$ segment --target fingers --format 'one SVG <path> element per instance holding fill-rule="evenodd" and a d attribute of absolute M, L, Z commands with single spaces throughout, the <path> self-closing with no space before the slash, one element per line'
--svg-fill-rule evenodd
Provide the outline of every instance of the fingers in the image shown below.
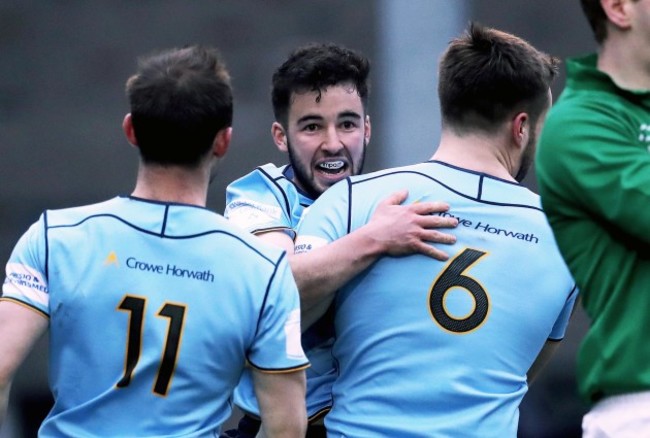
<path fill-rule="evenodd" d="M 421 240 L 427 241 L 432 243 L 445 244 L 452 244 L 456 243 L 456 236 L 438 231 L 434 230 L 426 230 L 421 237 Z"/>
<path fill-rule="evenodd" d="M 424 244 L 420 244 L 417 248 L 418 252 L 425 255 L 440 261 L 446 261 L 449 259 L 449 255 L 445 252 L 433 246 L 428 245 Z"/>
<path fill-rule="evenodd" d="M 450 207 L 446 202 L 440 201 L 429 201 L 425 202 L 417 202 L 410 205 L 409 208 L 414 212 L 418 214 L 430 214 L 434 213 L 447 212 Z"/>
<path fill-rule="evenodd" d="M 401 190 L 394 192 L 386 198 L 379 204 L 381 205 L 398 205 L 404 202 L 408 196 L 408 191 L 406 190 Z"/>
<path fill-rule="evenodd" d="M 426 215 L 420 215 L 420 219 L 416 223 L 423 228 L 428 228 L 426 229 L 435 228 L 456 228 L 458 224 L 458 219 L 454 217 L 446 217 Z"/>
<path fill-rule="evenodd" d="M 449 259 L 449 255 L 444 251 L 430 243 L 441 244 L 454 244 L 456 241 L 456 237 L 452 235 L 435 231 L 430 231 L 421 237 L 421 241 L 417 242 L 414 248 L 415 251 L 440 261 L 446 261 Z"/>

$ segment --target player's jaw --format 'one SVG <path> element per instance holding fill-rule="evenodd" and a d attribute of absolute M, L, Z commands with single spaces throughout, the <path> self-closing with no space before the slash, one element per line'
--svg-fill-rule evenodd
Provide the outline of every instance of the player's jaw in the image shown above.
<path fill-rule="evenodd" d="M 365 158 L 366 143 L 364 139 L 363 145 L 356 160 L 351 155 L 348 148 L 342 148 L 340 152 L 335 155 L 330 155 L 321 151 L 317 152 L 308 163 L 300 158 L 290 143 L 287 146 L 290 164 L 293 168 L 295 181 L 301 189 L 315 199 L 326 190 L 337 182 L 349 176 L 355 175 L 359 174 L 362 170 Z"/>
<path fill-rule="evenodd" d="M 520 183 L 523 181 L 532 165 L 534 159 L 535 153 L 536 138 L 535 133 L 532 133 L 528 143 L 522 154 L 520 161 L 520 166 L 518 171 L 516 175 L 514 176 L 516 181 Z"/>

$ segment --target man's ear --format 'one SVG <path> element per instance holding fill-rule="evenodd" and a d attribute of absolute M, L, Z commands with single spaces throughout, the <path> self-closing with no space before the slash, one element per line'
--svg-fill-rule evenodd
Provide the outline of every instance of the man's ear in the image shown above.
<path fill-rule="evenodd" d="M 131 113 L 127 113 L 123 120 L 122 127 L 126 137 L 129 142 L 132 146 L 137 147 L 138 145 L 137 139 L 135 135 L 132 119 Z"/>
<path fill-rule="evenodd" d="M 371 127 L 370 116 L 366 115 L 364 123 L 364 136 L 366 146 L 370 141 L 371 135 Z"/>
<path fill-rule="evenodd" d="M 523 148 L 525 148 L 528 143 L 531 133 L 532 125 L 531 127 L 530 117 L 527 113 L 523 112 L 516 114 L 512 120 L 511 133 L 514 142 L 517 146 L 523 153 Z"/>
<path fill-rule="evenodd" d="M 271 132 L 273 140 L 276 146 L 279 150 L 283 152 L 287 152 L 288 148 L 287 143 L 288 143 L 287 136 L 286 132 L 282 125 L 278 122 L 274 122 L 272 125 Z"/>
<path fill-rule="evenodd" d="M 226 154 L 231 140 L 232 134 L 232 127 L 226 127 L 217 132 L 213 145 L 213 152 L 216 157 L 221 158 Z"/>
<path fill-rule="evenodd" d="M 601 5 L 603 10 L 609 21 L 616 26 L 622 29 L 629 29 L 631 25 L 630 9 L 631 5 L 631 0 L 601 0 Z"/>

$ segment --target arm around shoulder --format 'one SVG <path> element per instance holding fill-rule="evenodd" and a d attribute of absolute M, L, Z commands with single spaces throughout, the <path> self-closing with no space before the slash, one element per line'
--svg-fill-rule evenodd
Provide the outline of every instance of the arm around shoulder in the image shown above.
<path fill-rule="evenodd" d="M 321 316 L 327 309 L 333 298 L 336 291 L 383 255 L 398 256 L 420 253 L 439 260 L 446 260 L 448 255 L 430 243 L 451 244 L 455 242 L 455 236 L 438 231 L 443 228 L 453 228 L 458 224 L 456 219 L 432 214 L 448 210 L 449 206 L 442 202 L 425 202 L 402 205 L 407 196 L 407 191 L 403 190 L 392 194 L 379 203 L 370 221 L 356 230 L 329 243 L 304 253 L 298 253 L 290 258 L 291 267 L 300 290 L 303 324 L 303 328 L 307 327 Z M 301 238 L 299 234 L 296 247 L 300 248 Z"/>

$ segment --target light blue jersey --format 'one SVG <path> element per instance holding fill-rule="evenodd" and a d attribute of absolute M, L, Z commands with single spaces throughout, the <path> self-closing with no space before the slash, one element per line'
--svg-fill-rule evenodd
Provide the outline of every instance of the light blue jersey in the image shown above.
<path fill-rule="evenodd" d="M 339 183 L 322 195 L 303 217 L 296 242 L 296 253 L 312 250 L 348 234 L 368 222 L 379 202 L 397 189 L 409 189 L 408 202 L 445 200 L 452 207 L 447 214 L 458 218 L 457 243 L 448 248 L 450 259 L 445 263 L 422 255 L 382 258 L 340 290 L 336 295 L 334 356 L 340 373 L 333 387 L 333 408 L 324 421 L 330 437 L 516 437 L 518 422 L 518 407 L 527 389 L 527 372 L 546 341 L 562 339 L 578 292 L 557 249 L 537 196 L 520 185 L 434 161 L 351 178 Z"/>
<path fill-rule="evenodd" d="M 150 202 L 130 197 L 119 197 L 96 205 L 45 212 L 17 243 L 8 263 L 2 298 L 33 308 L 49 318 L 50 350 L 50 385 L 56 403 L 40 428 L 40 437 L 137 437 L 153 436 L 214 437 L 231 412 L 230 399 L 246 362 L 263 371 L 288 373 L 308 366 L 300 344 L 299 295 L 284 253 L 242 232 L 220 216 L 203 208 L 179 204 Z"/>
<path fill-rule="evenodd" d="M 284 231 L 294 238 L 297 225 L 305 209 L 314 202 L 292 182 L 293 172 L 291 166 L 283 166 L 279 168 L 272 164 L 265 164 L 227 186 L 225 217 L 248 231 L 256 234 L 271 231 Z M 333 322 L 328 314 L 309 328 L 302 336 L 303 348 L 311 364 L 310 368 L 306 370 L 307 384 L 307 397 L 306 401 L 308 417 L 312 420 L 326 413 L 331 406 L 331 386 L 335 376 L 331 351 Z M 246 371 L 235 393 L 235 404 L 250 414 L 259 416 L 259 410 L 253 389 L 251 375 Z"/>

